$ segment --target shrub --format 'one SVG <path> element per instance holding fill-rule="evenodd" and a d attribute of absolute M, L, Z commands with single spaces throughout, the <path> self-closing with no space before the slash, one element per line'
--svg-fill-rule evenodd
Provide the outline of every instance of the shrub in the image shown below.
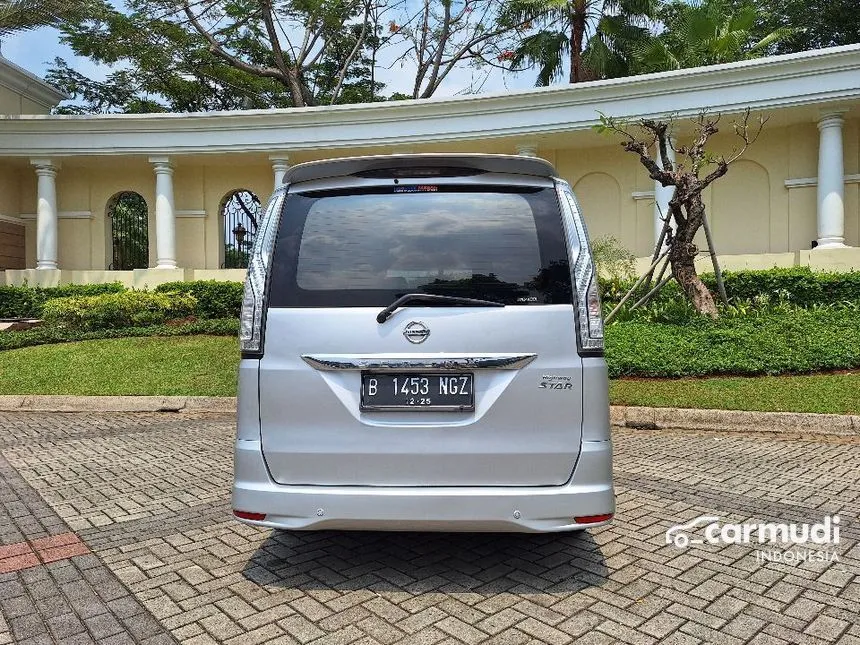
<path fill-rule="evenodd" d="M 192 315 L 195 309 L 196 303 L 194 297 L 186 294 L 163 294 L 138 291 L 130 291 L 119 293 L 111 293 L 94 296 L 83 296 L 54 299 L 45 303 L 42 314 L 47 324 L 69 329 L 86 331 L 127 327 L 157 325 L 169 320 Z"/>
<path fill-rule="evenodd" d="M 611 377 L 626 376 L 674 377 L 725 374 L 753 375 L 760 374 L 797 373 L 860 367 L 860 312 L 855 308 L 817 307 L 810 310 L 796 309 L 789 313 L 770 313 L 753 317 L 723 318 L 715 321 L 702 316 L 682 324 L 666 324 L 633 320 L 611 325 L 606 328 L 606 356 Z"/>
<path fill-rule="evenodd" d="M 609 280 L 622 281 L 634 278 L 635 255 L 625 247 L 613 236 L 602 236 L 592 241 L 591 245 L 593 257 L 598 270 L 599 274 Z"/>
<path fill-rule="evenodd" d="M 0 351 L 45 344 L 124 337 L 205 335 L 238 336 L 239 320 L 231 319 L 202 320 L 178 326 L 166 325 L 85 331 L 46 326 L 24 331 L 0 333 Z"/>
<path fill-rule="evenodd" d="M 83 285 L 65 285 L 54 287 L 6 286 L 0 286 L 0 318 L 40 318 L 42 314 L 42 308 L 45 303 L 53 299 L 76 296 L 91 296 L 109 293 L 117 293 L 125 291 L 125 287 L 119 282 L 111 283 Z"/>
<path fill-rule="evenodd" d="M 239 317 L 241 308 L 243 289 L 243 284 L 239 282 L 226 282 L 211 280 L 208 281 L 174 282 L 161 284 L 154 290 L 158 293 L 171 293 L 192 295 L 197 302 L 196 315 L 202 318 L 218 318 Z"/>
<path fill-rule="evenodd" d="M 790 302 L 801 307 L 809 307 L 815 304 L 830 304 L 836 302 L 860 302 L 860 271 L 836 273 L 813 272 L 809 267 L 794 267 L 763 270 L 737 271 L 724 271 L 724 281 L 729 302 L 753 301 L 759 296 L 767 296 L 773 300 L 781 300 Z M 632 286 L 635 280 L 625 280 L 617 282 L 604 278 L 601 282 L 603 299 L 608 302 L 617 302 Z M 676 283 L 671 282 L 661 291 L 657 301 L 668 300 L 682 297 Z M 713 274 L 708 273 L 701 276 L 703 281 L 710 289 L 715 290 L 716 286 Z"/>

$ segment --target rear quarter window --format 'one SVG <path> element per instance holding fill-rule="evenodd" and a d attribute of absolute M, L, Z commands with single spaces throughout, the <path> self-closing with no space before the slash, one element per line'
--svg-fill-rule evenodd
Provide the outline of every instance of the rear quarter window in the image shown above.
<path fill-rule="evenodd" d="M 408 186 L 288 194 L 274 251 L 269 306 L 298 307 L 385 306 L 405 293 L 430 293 L 492 300 L 509 305 L 530 305 L 572 303 L 569 265 L 556 193 L 552 188 L 509 189 L 504 187 Z"/>

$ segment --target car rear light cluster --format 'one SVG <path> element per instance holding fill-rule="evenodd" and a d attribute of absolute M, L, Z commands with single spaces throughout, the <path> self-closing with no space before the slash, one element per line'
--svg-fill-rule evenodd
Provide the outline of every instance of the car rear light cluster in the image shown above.
<path fill-rule="evenodd" d="M 244 288 L 240 321 L 239 340 L 242 357 L 261 357 L 263 348 L 263 313 L 265 305 L 266 287 L 281 209 L 286 192 L 286 187 L 278 189 L 271 198 L 259 227 L 250 256 Z"/>
<path fill-rule="evenodd" d="M 266 513 L 261 513 L 238 510 L 233 509 L 233 513 L 237 518 L 254 521 L 263 521 L 266 517 Z"/>
<path fill-rule="evenodd" d="M 602 355 L 604 350 L 604 331 L 596 268 L 592 257 L 585 223 L 580 209 L 569 184 L 563 180 L 556 178 L 556 187 L 563 214 L 571 257 L 571 277 L 576 294 L 579 347 L 583 355 Z"/>
<path fill-rule="evenodd" d="M 574 517 L 575 522 L 579 524 L 593 524 L 605 522 L 610 520 L 613 518 L 613 514 L 605 514 L 586 516 L 582 516 Z"/>

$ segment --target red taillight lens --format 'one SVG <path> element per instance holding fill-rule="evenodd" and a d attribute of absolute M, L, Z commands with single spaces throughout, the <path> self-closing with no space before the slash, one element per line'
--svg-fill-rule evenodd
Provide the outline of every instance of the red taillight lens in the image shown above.
<path fill-rule="evenodd" d="M 588 524 L 604 522 L 613 518 L 613 514 L 602 514 L 600 515 L 585 516 L 573 517 L 577 524 Z"/>
<path fill-rule="evenodd" d="M 241 519 L 256 521 L 261 521 L 266 519 L 266 513 L 259 513 L 236 510 L 234 508 L 233 512 L 235 516 Z"/>

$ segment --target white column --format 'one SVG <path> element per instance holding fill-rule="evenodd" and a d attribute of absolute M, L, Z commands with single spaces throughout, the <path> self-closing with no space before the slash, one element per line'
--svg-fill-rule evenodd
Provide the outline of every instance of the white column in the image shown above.
<path fill-rule="evenodd" d="M 285 175 L 290 166 L 288 155 L 283 154 L 281 155 L 273 155 L 269 157 L 271 162 L 274 175 L 274 188 L 276 189 L 281 186 Z"/>
<path fill-rule="evenodd" d="M 843 121 L 842 111 L 823 113 L 817 124 L 820 133 L 819 148 L 817 191 L 817 222 L 818 248 L 831 248 L 844 247 L 844 175 L 842 131 Z"/>
<path fill-rule="evenodd" d="M 59 166 L 48 159 L 35 159 L 30 161 L 35 168 L 37 179 L 37 236 L 36 245 L 37 269 L 58 269 L 58 255 L 57 251 L 58 243 L 58 219 L 55 176 Z"/>
<path fill-rule="evenodd" d="M 531 157 L 537 157 L 537 144 L 521 144 L 516 146 L 516 150 L 518 155 L 526 156 Z"/>
<path fill-rule="evenodd" d="M 174 205 L 173 178 L 173 168 L 168 157 L 150 157 L 149 161 L 153 164 L 156 177 L 156 200 L 155 207 L 156 229 L 156 252 L 157 260 L 156 269 L 172 269 L 177 268 L 176 257 L 176 229 Z"/>
<path fill-rule="evenodd" d="M 654 240 L 655 246 L 658 241 L 664 225 L 664 219 L 668 214 L 669 202 L 674 195 L 675 190 L 674 186 L 663 187 L 660 182 L 654 181 L 654 197 L 655 201 L 654 210 Z M 671 139 L 667 148 L 667 157 L 674 165 L 675 159 L 675 153 Z M 660 153 L 659 144 L 657 144 L 655 158 L 660 167 L 663 168 L 663 160 Z"/>

